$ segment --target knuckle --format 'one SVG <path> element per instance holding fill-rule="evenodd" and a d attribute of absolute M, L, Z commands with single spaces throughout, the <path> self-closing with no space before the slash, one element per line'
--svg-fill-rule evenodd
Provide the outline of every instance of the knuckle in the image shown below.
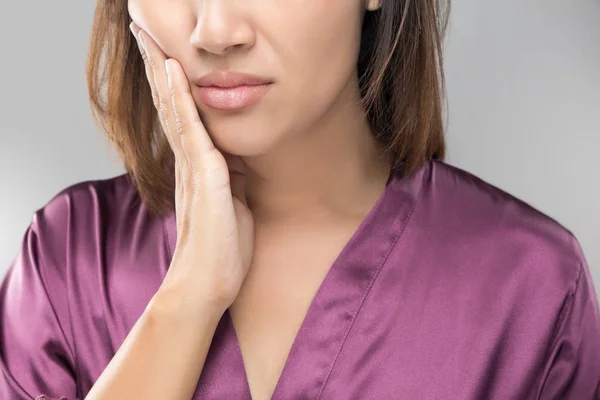
<path fill-rule="evenodd" d="M 175 125 L 176 129 L 179 134 L 182 135 L 183 135 L 186 130 L 188 129 L 189 125 L 189 124 L 186 120 L 181 118 L 179 116 L 176 118 Z"/>
<path fill-rule="evenodd" d="M 160 126 L 162 130 L 162 133 L 166 135 L 167 136 L 167 140 L 170 141 L 169 136 L 169 131 L 168 126 L 165 122 L 163 118 L 159 118 Z"/>
<path fill-rule="evenodd" d="M 158 100 L 158 109 L 162 117 L 166 119 L 166 118 L 168 114 L 168 105 L 163 99 L 159 97 Z"/>
<path fill-rule="evenodd" d="M 180 97 L 178 93 L 172 89 L 170 89 L 169 94 L 169 101 L 173 108 L 174 113 L 177 115 L 178 113 L 179 105 L 181 104 L 180 99 Z"/>
<path fill-rule="evenodd" d="M 175 102 L 176 100 L 177 92 L 175 88 L 171 87 L 169 89 L 169 97 L 172 102 Z"/>

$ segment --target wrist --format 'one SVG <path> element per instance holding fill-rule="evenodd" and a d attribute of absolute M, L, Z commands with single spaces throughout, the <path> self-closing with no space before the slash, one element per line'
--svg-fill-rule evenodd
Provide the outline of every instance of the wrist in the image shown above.
<path fill-rule="evenodd" d="M 189 296 L 186 292 L 175 287 L 162 285 L 152 298 L 147 307 L 148 312 L 162 318 L 168 318 L 186 323 L 192 323 L 197 319 L 203 323 L 212 323 L 217 324 L 221 318 L 227 307 L 214 300 L 200 296 Z"/>

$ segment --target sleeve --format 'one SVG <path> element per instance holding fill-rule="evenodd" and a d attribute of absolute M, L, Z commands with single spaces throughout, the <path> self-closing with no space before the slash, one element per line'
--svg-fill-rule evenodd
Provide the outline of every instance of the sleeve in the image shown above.
<path fill-rule="evenodd" d="M 52 253 L 52 238 L 43 239 L 39 233 L 39 221 L 34 213 L 33 221 L 24 234 L 20 249 L 0 284 L 0 399 L 21 400 L 76 400 L 77 386 L 74 370 L 75 360 L 74 354 L 67 338 L 67 330 L 60 324 L 60 319 L 68 316 L 68 307 L 57 307 L 51 299 L 63 299 L 67 297 L 56 282 L 54 287 L 49 288 L 45 267 L 56 257 Z M 59 304 L 66 304 L 61 300 Z"/>
<path fill-rule="evenodd" d="M 539 391 L 538 400 L 544 400 L 558 399 L 565 400 L 600 400 L 600 310 L 597 293 L 593 283 L 590 270 L 584 257 L 580 264 L 579 272 L 574 290 L 567 294 L 560 312 L 548 362 L 544 374 L 545 378 Z"/>

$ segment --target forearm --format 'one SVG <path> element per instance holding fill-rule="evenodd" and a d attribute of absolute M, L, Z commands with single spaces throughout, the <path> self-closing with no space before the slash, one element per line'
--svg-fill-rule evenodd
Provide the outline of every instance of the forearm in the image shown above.
<path fill-rule="evenodd" d="M 209 303 L 189 305 L 172 292 L 159 291 L 153 298 L 87 396 L 85 400 L 143 399 L 148 400 L 191 400 L 204 364 L 215 330 L 224 310 Z"/>

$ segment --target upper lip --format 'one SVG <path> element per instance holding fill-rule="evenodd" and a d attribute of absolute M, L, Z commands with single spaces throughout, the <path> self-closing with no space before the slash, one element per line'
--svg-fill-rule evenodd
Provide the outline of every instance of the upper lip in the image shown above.
<path fill-rule="evenodd" d="M 265 78 L 256 75 L 233 71 L 216 71 L 207 74 L 194 81 L 195 84 L 199 86 L 206 87 L 213 86 L 225 88 L 231 88 L 244 85 L 260 85 L 270 83 L 272 82 Z"/>

